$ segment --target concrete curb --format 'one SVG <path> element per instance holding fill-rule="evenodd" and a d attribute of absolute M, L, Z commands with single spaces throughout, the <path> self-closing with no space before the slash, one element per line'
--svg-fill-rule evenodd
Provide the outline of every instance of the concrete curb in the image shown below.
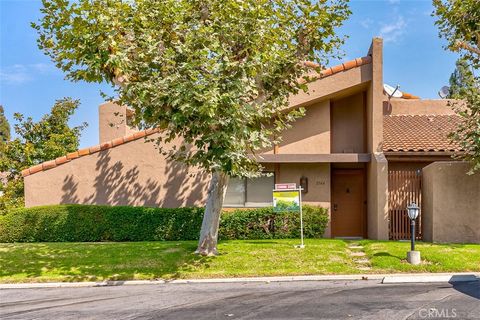
<path fill-rule="evenodd" d="M 480 276 L 473 274 L 450 274 L 428 275 L 420 275 L 412 275 L 406 276 L 402 275 L 386 276 L 382 281 L 383 284 L 408 283 L 443 283 L 447 282 L 450 283 L 461 282 L 476 281 L 480 280 Z"/>
<path fill-rule="evenodd" d="M 0 284 L 0 289 L 23 289 L 46 288 L 72 288 L 95 287 L 142 285 L 183 284 L 207 283 L 247 283 L 264 282 L 262 283 L 277 282 L 310 281 L 339 281 L 380 280 L 384 284 L 407 283 L 455 282 L 470 281 L 476 281 L 480 280 L 480 273 L 442 273 L 434 274 L 430 273 L 428 274 L 370 274 L 348 275 L 318 275 L 296 276 L 260 277 L 226 278 L 202 279 L 155 280 L 138 280 L 116 281 L 90 282 L 80 282 L 24 283 Z"/>
<path fill-rule="evenodd" d="M 266 283 L 271 282 L 313 281 L 336 281 L 373 280 L 382 280 L 384 276 L 372 274 L 374 275 L 323 275 L 301 276 L 260 277 L 225 278 L 197 279 L 154 280 L 137 280 L 115 281 L 91 282 L 68 282 L 22 283 L 0 284 L 0 289 L 16 289 L 39 288 L 54 288 L 95 287 L 117 286 L 140 285 L 153 285 L 170 284 L 219 283 L 245 283 L 262 282 Z"/>
<path fill-rule="evenodd" d="M 382 280 L 384 276 L 375 274 L 365 274 L 361 275 L 319 275 L 297 276 L 288 276 L 266 277 L 254 277 L 232 278 L 201 279 L 182 279 L 169 281 L 169 283 L 177 284 L 196 283 L 231 283 L 254 282 L 282 282 L 305 281 L 344 281 L 367 280 Z"/>

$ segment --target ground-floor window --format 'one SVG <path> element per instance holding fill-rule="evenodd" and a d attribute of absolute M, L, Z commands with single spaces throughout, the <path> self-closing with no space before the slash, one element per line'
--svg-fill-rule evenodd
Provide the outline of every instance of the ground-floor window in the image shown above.
<path fill-rule="evenodd" d="M 272 205 L 272 191 L 274 187 L 274 177 L 273 173 L 264 173 L 261 177 L 253 178 L 238 178 L 230 177 L 223 206 L 230 207 L 255 207 L 268 206 Z"/>

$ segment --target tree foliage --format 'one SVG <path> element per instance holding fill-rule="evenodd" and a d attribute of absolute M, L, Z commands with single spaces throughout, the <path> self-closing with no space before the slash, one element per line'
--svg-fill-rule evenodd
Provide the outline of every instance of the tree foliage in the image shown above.
<path fill-rule="evenodd" d="M 432 0 L 435 8 L 434 15 L 437 17 L 436 24 L 439 28 L 440 36 L 446 39 L 448 42 L 447 48 L 452 51 L 459 52 L 477 69 L 480 65 L 480 2 L 477 0 Z"/>
<path fill-rule="evenodd" d="M 45 161 L 51 160 L 78 149 L 81 132 L 86 126 L 86 123 L 71 128 L 68 123 L 71 117 L 79 105 L 79 101 L 68 98 L 56 101 L 49 114 L 44 115 L 37 123 L 31 117 L 25 118 L 23 114 L 16 113 L 14 117 L 16 121 L 14 125 L 15 138 L 3 144 L 0 156 L 0 172 L 6 173 L 6 182 L 3 187 L 4 194 L 0 198 L 0 212 L 4 211 L 10 208 L 15 207 L 22 206 L 23 202 L 23 180 L 21 177 L 22 170 Z"/>
<path fill-rule="evenodd" d="M 4 113 L 4 109 L 2 105 L 0 105 L 0 144 L 9 140 L 10 140 L 10 126 L 8 121 Z"/>
<path fill-rule="evenodd" d="M 474 76 L 472 71 L 467 60 L 461 58 L 456 61 L 456 67 L 454 71 L 451 75 L 449 79 L 449 91 L 448 98 L 456 99 L 461 98 L 462 94 L 462 90 L 468 86 L 468 85 L 474 81 Z"/>
<path fill-rule="evenodd" d="M 237 177 L 259 173 L 260 167 L 249 155 L 260 149 L 270 146 L 289 123 L 302 114 L 301 110 L 284 111 L 288 103 L 288 96 L 306 87 L 297 80 L 306 72 L 305 59 L 325 64 L 328 57 L 336 56 L 338 47 L 344 41 L 334 33 L 350 12 L 344 0 L 327 1 L 287 0 L 167 0 L 163 1 L 149 0 L 126 1 L 114 0 L 82 0 L 78 1 L 44 0 L 43 17 L 34 27 L 39 29 L 39 45 L 72 80 L 118 83 L 119 100 L 134 109 L 136 126 L 164 128 L 164 143 L 180 137 L 183 142 L 177 147 L 165 151 L 170 158 L 201 167 L 209 172 L 218 170 Z"/>
<path fill-rule="evenodd" d="M 132 1 L 112 0 L 43 0 L 43 16 L 38 24 L 32 24 L 39 31 L 39 45 L 67 75 L 68 79 L 95 82 L 105 81 L 116 85 L 119 103 L 127 105 L 134 109 L 134 125 L 146 128 L 162 128 L 162 136 L 156 140 L 160 151 L 170 159 L 201 168 L 212 175 L 198 249 L 201 254 L 215 254 L 220 212 L 229 176 L 257 176 L 263 168 L 251 155 L 278 142 L 282 132 L 297 118 L 303 115 L 303 109 L 288 110 L 288 97 L 306 89 L 303 79 L 308 70 L 306 60 L 325 65 L 330 57 L 337 57 L 339 47 L 344 41 L 335 32 L 350 13 L 346 0 L 139 0 Z"/>
<path fill-rule="evenodd" d="M 462 61 L 456 72 L 454 79 L 455 83 L 452 94 L 452 98 L 461 99 L 463 103 L 454 103 L 454 107 L 463 120 L 458 130 L 451 135 L 452 138 L 460 143 L 464 151 L 461 155 L 464 159 L 473 163 L 471 172 L 480 171 L 480 79 L 478 73 L 480 66 L 480 1 L 476 0 L 434 0 L 435 11 L 434 14 L 437 18 L 436 24 L 438 25 L 440 32 L 440 36 L 445 38 L 448 42 L 447 48 L 452 51 L 460 53 Z"/>

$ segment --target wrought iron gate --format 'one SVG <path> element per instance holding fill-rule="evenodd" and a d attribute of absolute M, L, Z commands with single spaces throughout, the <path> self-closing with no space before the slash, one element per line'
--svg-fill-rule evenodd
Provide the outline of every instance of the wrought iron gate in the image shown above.
<path fill-rule="evenodd" d="M 406 208 L 410 203 L 415 202 L 421 208 L 421 170 L 392 170 L 388 172 L 389 208 L 389 238 L 392 240 L 410 239 L 410 222 L 408 217 Z M 416 221 L 416 239 L 422 239 L 422 224 L 421 211 L 420 214 Z"/>

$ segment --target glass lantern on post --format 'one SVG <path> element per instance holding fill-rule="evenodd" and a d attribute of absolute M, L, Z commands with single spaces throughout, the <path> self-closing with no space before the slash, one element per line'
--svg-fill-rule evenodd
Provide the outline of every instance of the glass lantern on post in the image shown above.
<path fill-rule="evenodd" d="M 419 209 L 418 205 L 414 202 L 407 206 L 408 217 L 410 218 L 411 224 L 411 251 L 415 251 L 415 221 L 418 217 L 420 208 Z"/>
<path fill-rule="evenodd" d="M 411 224 L 411 251 L 407 252 L 407 260 L 410 264 L 417 265 L 421 263 L 420 251 L 415 251 L 415 221 L 419 215 L 419 213 L 420 209 L 416 203 L 411 203 L 407 208 L 408 217 L 410 218 Z"/>

